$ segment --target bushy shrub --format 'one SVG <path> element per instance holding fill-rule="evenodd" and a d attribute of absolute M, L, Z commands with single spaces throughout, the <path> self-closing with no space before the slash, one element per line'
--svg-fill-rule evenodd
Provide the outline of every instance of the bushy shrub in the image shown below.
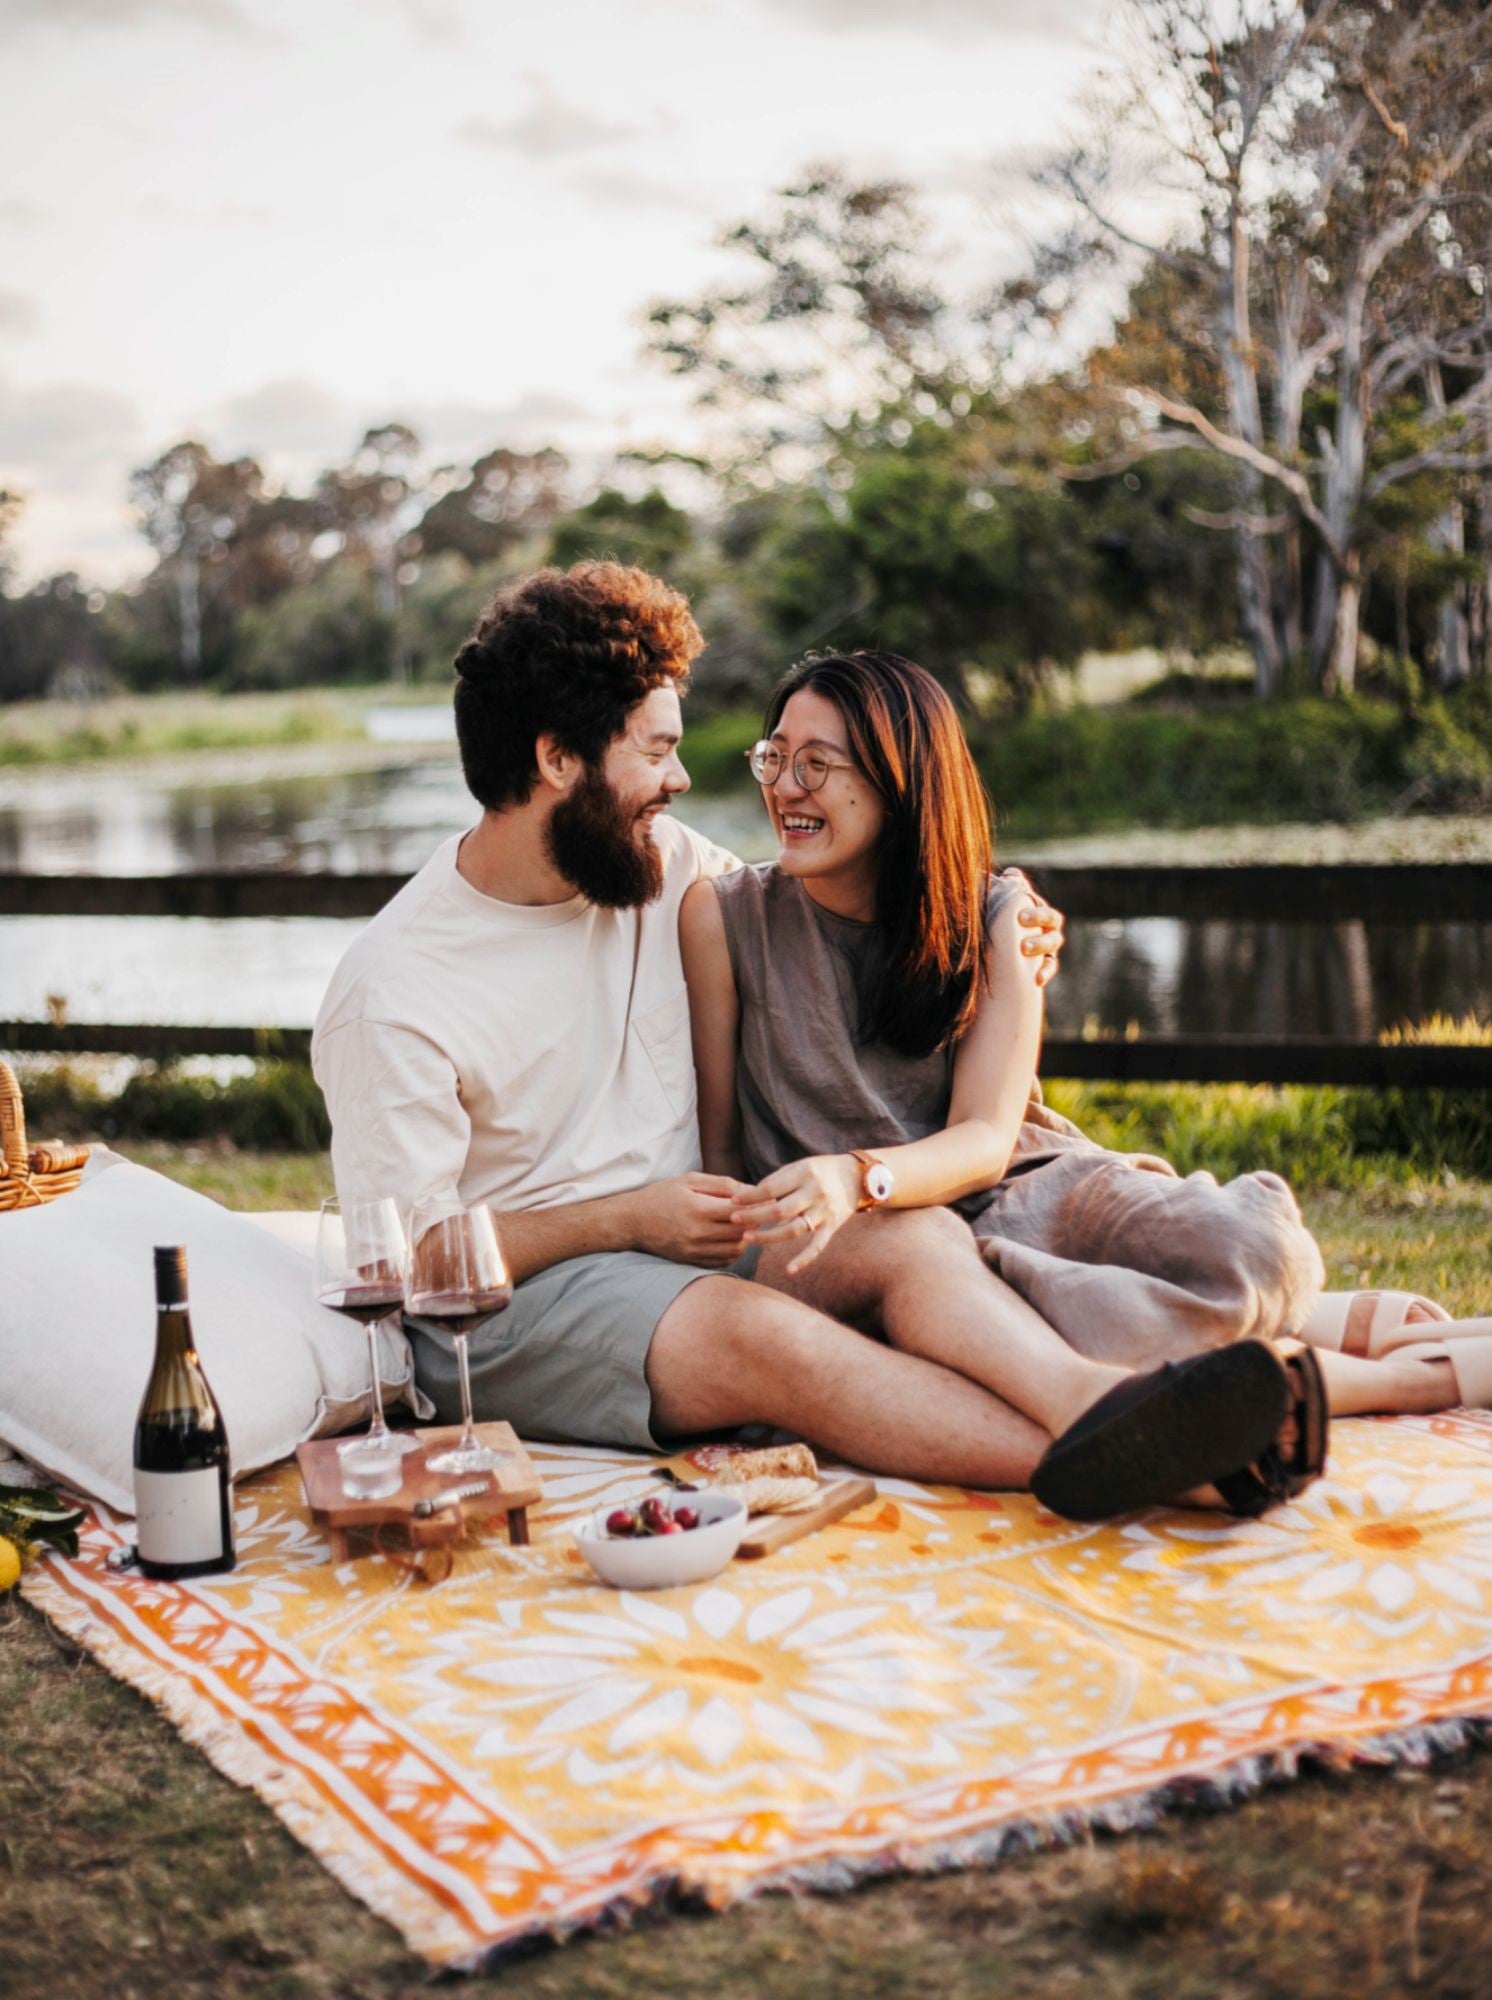
<path fill-rule="evenodd" d="M 22 1077 L 28 1132 L 38 1138 L 158 1140 L 183 1146 L 225 1139 L 244 1150 L 320 1152 L 329 1143 L 330 1129 L 321 1093 L 306 1063 L 273 1058 L 257 1062 L 252 1073 L 222 1081 L 171 1062 L 143 1063 L 116 1094 L 106 1094 L 88 1067 L 71 1064 L 27 1064 Z"/>
<path fill-rule="evenodd" d="M 331 572 L 314 582 L 288 591 L 268 604 L 243 613 L 231 662 L 218 683 L 227 690 L 280 689 L 316 684 L 366 683 L 389 679 L 394 669 L 394 623 L 376 609 L 368 582 L 354 572 Z"/>
<path fill-rule="evenodd" d="M 1425 810 L 1470 810 L 1492 799 L 1492 745 L 1443 704 L 1431 703 L 1412 721 L 1387 702 L 1303 699 L 1263 704 L 1220 703 L 1204 711 L 1135 705 L 1111 709 L 1084 707 L 974 725 L 970 734 L 985 779 L 1006 821 L 1030 836 L 1122 825 L 1173 826 L 1278 820 L 1349 820 L 1409 802 Z"/>

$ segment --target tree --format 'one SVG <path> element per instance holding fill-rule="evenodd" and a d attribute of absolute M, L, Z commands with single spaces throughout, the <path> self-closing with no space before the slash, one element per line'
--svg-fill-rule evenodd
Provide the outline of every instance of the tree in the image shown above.
<path fill-rule="evenodd" d="M 1484 81 L 1492 49 L 1492 13 L 1447 0 L 1402 9 L 1363 0 L 1268 0 L 1238 9 L 1200 0 L 1129 0 L 1137 52 L 1111 86 L 1103 128 L 1048 169 L 1045 184 L 1065 195 L 1078 219 L 1044 284 L 1055 293 L 1089 260 L 1129 253 L 1178 281 L 1187 332 L 1221 391 L 1216 403 L 1155 379 L 1143 361 L 1102 390 L 1129 396 L 1111 438 L 1118 457 L 1203 449 L 1234 467 L 1238 498 L 1226 521 L 1236 545 L 1240 613 L 1261 693 L 1270 691 L 1302 641 L 1314 676 L 1324 689 L 1352 686 L 1373 506 L 1403 480 L 1474 473 L 1492 464 L 1492 333 L 1483 280 L 1492 253 L 1492 210 L 1487 201 L 1492 102 Z M 1169 241 L 1147 241 L 1125 222 L 1123 156 L 1141 144 L 1188 216 Z M 1425 408 L 1411 436 L 1384 418 L 1411 387 Z"/>
<path fill-rule="evenodd" d="M 97 615 L 98 599 L 76 574 L 71 572 L 51 576 L 18 596 L 0 598 L 0 700 L 37 699 L 64 692 L 91 695 L 107 684 L 108 675 Z"/>
<path fill-rule="evenodd" d="M 13 554 L 7 545 L 24 511 L 25 503 L 23 495 L 0 487 L 0 596 L 2 596 L 13 571 Z"/>
<path fill-rule="evenodd" d="M 556 522 L 550 544 L 549 560 L 562 568 L 585 559 L 613 559 L 673 578 L 692 543 L 694 531 L 690 516 L 654 487 L 635 500 L 613 487 L 605 487 L 592 500 Z"/>
<path fill-rule="evenodd" d="M 853 431 L 860 410 L 871 414 L 918 394 L 950 375 L 953 313 L 921 261 L 929 228 L 910 187 L 897 181 L 857 182 L 839 168 L 823 166 L 780 191 L 765 218 L 737 222 L 722 232 L 718 243 L 748 260 L 742 282 L 687 300 L 656 300 L 648 310 L 649 348 L 672 373 L 690 382 L 698 408 L 724 413 L 734 430 L 722 444 L 725 463 L 763 479 L 818 458 L 842 430 Z"/>
<path fill-rule="evenodd" d="M 966 439 L 930 422 L 917 428 L 902 448 L 866 455 L 843 496 L 805 493 L 763 544 L 769 614 L 791 652 L 824 645 L 878 645 L 909 655 L 938 675 L 966 707 L 984 678 L 1014 707 L 1026 706 L 1057 666 L 1075 663 L 1084 642 L 1081 611 L 1093 568 L 1079 512 L 1061 487 L 983 480 Z"/>
<path fill-rule="evenodd" d="M 188 680 L 200 679 L 203 665 L 203 588 L 205 575 L 226 565 L 230 544 L 265 489 L 262 471 L 251 457 L 222 463 L 201 443 L 188 439 L 170 448 L 151 464 L 132 473 L 129 495 L 136 521 L 157 555 L 159 573 L 170 579 L 176 596 L 179 622 L 179 656 L 183 674 Z"/>
<path fill-rule="evenodd" d="M 426 509 L 411 539 L 421 557 L 455 554 L 474 568 L 498 559 L 515 545 L 550 532 L 567 502 L 568 460 L 554 448 L 527 453 L 500 447 L 483 454 L 468 469 L 442 468 L 429 482 L 436 496 Z"/>
<path fill-rule="evenodd" d="M 365 565 L 374 579 L 376 609 L 383 618 L 393 619 L 398 613 L 401 585 L 401 563 L 412 553 L 407 539 L 418 518 L 416 462 L 421 445 L 417 435 L 403 423 L 392 422 L 368 430 L 349 464 L 323 472 L 315 491 L 321 528 L 339 536 L 344 554 Z"/>

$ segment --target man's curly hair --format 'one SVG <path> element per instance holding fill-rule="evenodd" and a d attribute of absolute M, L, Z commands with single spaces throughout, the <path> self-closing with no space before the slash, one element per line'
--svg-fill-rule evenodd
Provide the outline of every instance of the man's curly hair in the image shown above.
<path fill-rule="evenodd" d="M 670 685 L 685 693 L 691 664 L 704 645 L 685 597 L 640 568 L 587 560 L 564 571 L 548 567 L 496 595 L 456 656 L 455 720 L 463 771 L 468 788 L 481 805 L 494 810 L 526 801 L 537 778 L 536 739 L 546 733 L 594 767 L 635 706 L 654 688 Z"/>

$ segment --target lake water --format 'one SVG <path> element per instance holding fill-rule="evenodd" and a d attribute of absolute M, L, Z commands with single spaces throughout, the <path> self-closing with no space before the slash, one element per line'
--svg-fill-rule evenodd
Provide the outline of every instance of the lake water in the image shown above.
<path fill-rule="evenodd" d="M 213 760 L 211 784 L 172 769 L 165 783 L 130 767 L 0 782 L 0 871 L 135 874 L 250 869 L 413 872 L 445 837 L 471 823 L 474 812 L 454 760 L 437 747 L 448 731 L 413 710 L 375 716 L 377 741 L 424 741 L 425 749 L 379 768 L 281 775 L 290 755 L 263 753 Z M 1106 1028 L 1162 1032 L 1361 1035 L 1436 1011 L 1492 1017 L 1492 924 L 1305 927 L 1150 920 L 1073 925 L 1061 976 L 1047 993 L 1052 1030 L 1073 1033 L 1090 1020 Z M 361 924 L 322 920 L 253 921 L 53 918 L 0 920 L 0 1019 L 42 1019 L 56 1006 L 71 1020 L 282 1026 L 309 1025 L 333 965 Z M 749 796 L 683 800 L 678 817 L 749 860 L 772 852 L 759 803 Z"/>

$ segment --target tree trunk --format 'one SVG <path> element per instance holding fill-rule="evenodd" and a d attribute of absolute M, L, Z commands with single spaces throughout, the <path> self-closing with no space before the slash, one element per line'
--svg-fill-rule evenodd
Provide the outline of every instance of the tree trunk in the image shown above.
<path fill-rule="evenodd" d="M 1292 260 L 1287 271 L 1276 276 L 1275 430 L 1278 453 L 1288 462 L 1299 454 L 1303 404 L 1310 377 L 1300 346 L 1300 329 L 1308 295 L 1301 266 Z M 1283 535 L 1276 609 L 1279 651 L 1284 662 L 1298 661 L 1302 649 L 1305 620 L 1305 568 L 1300 520 L 1293 515 Z"/>
<path fill-rule="evenodd" d="M 1361 586 L 1358 565 L 1355 560 L 1349 566 L 1349 573 L 1338 579 L 1336 609 L 1323 689 L 1328 694 L 1339 692 L 1349 694 L 1354 691 L 1359 633 Z"/>
<path fill-rule="evenodd" d="M 1326 468 L 1321 508 L 1330 542 L 1318 573 L 1318 593 L 1313 615 L 1310 658 L 1311 672 L 1324 693 L 1351 692 L 1355 683 L 1361 592 L 1361 558 L 1354 544 L 1366 467 L 1366 420 L 1363 345 L 1368 286 L 1368 274 L 1359 267 L 1344 301 L 1341 342 L 1336 367 L 1337 409 L 1334 436 L 1325 443 Z M 1325 572 L 1329 564 L 1334 574 L 1329 582 Z"/>
<path fill-rule="evenodd" d="M 200 562 L 194 551 L 184 550 L 178 558 L 177 570 L 181 633 L 181 661 L 184 678 L 194 680 L 200 679 L 202 663 L 202 638 L 200 596 Z"/>
<path fill-rule="evenodd" d="M 1480 483 L 1476 513 L 1477 528 L 1474 543 L 1482 564 L 1482 574 L 1471 583 L 1469 592 L 1470 600 L 1468 624 L 1468 670 L 1478 678 L 1492 678 L 1492 474 L 1483 474 Z"/>
<path fill-rule="evenodd" d="M 1249 306 L 1250 245 L 1241 193 L 1234 187 L 1219 301 L 1222 337 L 1220 345 L 1232 429 L 1237 436 L 1257 448 L 1262 445 L 1262 417 Z M 1268 698 L 1279 684 L 1280 662 L 1273 573 L 1268 550 L 1261 537 L 1241 528 L 1235 532 L 1240 622 L 1253 659 L 1256 695 Z M 1262 514 L 1265 503 L 1262 477 L 1251 469 L 1242 476 L 1241 512 Z"/>
<path fill-rule="evenodd" d="M 1441 605 L 1438 621 L 1437 646 L 1437 679 L 1441 690 L 1449 690 L 1464 683 L 1470 675 L 1470 636 L 1465 587 L 1458 583 Z M 1460 507 L 1452 509 L 1455 516 L 1455 541 L 1441 544 L 1460 551 L 1462 526 Z M 1447 523 L 1441 522 L 1432 531 L 1432 542 Z"/>
<path fill-rule="evenodd" d="M 1269 698 L 1279 685 L 1280 659 L 1271 588 L 1272 580 L 1267 555 L 1260 538 L 1242 527 L 1235 532 L 1240 623 L 1253 660 L 1255 691 L 1260 700 Z M 1262 504 L 1262 485 L 1253 479 L 1244 500 L 1245 510 L 1256 511 Z"/>
<path fill-rule="evenodd" d="M 1469 674 L 1469 641 L 1465 587 L 1458 581 L 1442 602 L 1437 620 L 1436 665 L 1438 684 L 1444 691 L 1462 683 Z M 1465 550 L 1465 514 L 1460 499 L 1453 499 L 1442 516 L 1429 527 L 1427 539 L 1431 547 L 1460 556 Z M 1437 417 L 1444 417 L 1446 402 L 1442 372 L 1437 362 L 1432 362 L 1424 372 L 1428 407 Z"/>
<path fill-rule="evenodd" d="M 1313 683 L 1324 692 L 1329 692 L 1328 675 L 1336 627 L 1340 594 L 1340 577 L 1329 557 L 1323 553 L 1317 557 L 1308 653 Z"/>

